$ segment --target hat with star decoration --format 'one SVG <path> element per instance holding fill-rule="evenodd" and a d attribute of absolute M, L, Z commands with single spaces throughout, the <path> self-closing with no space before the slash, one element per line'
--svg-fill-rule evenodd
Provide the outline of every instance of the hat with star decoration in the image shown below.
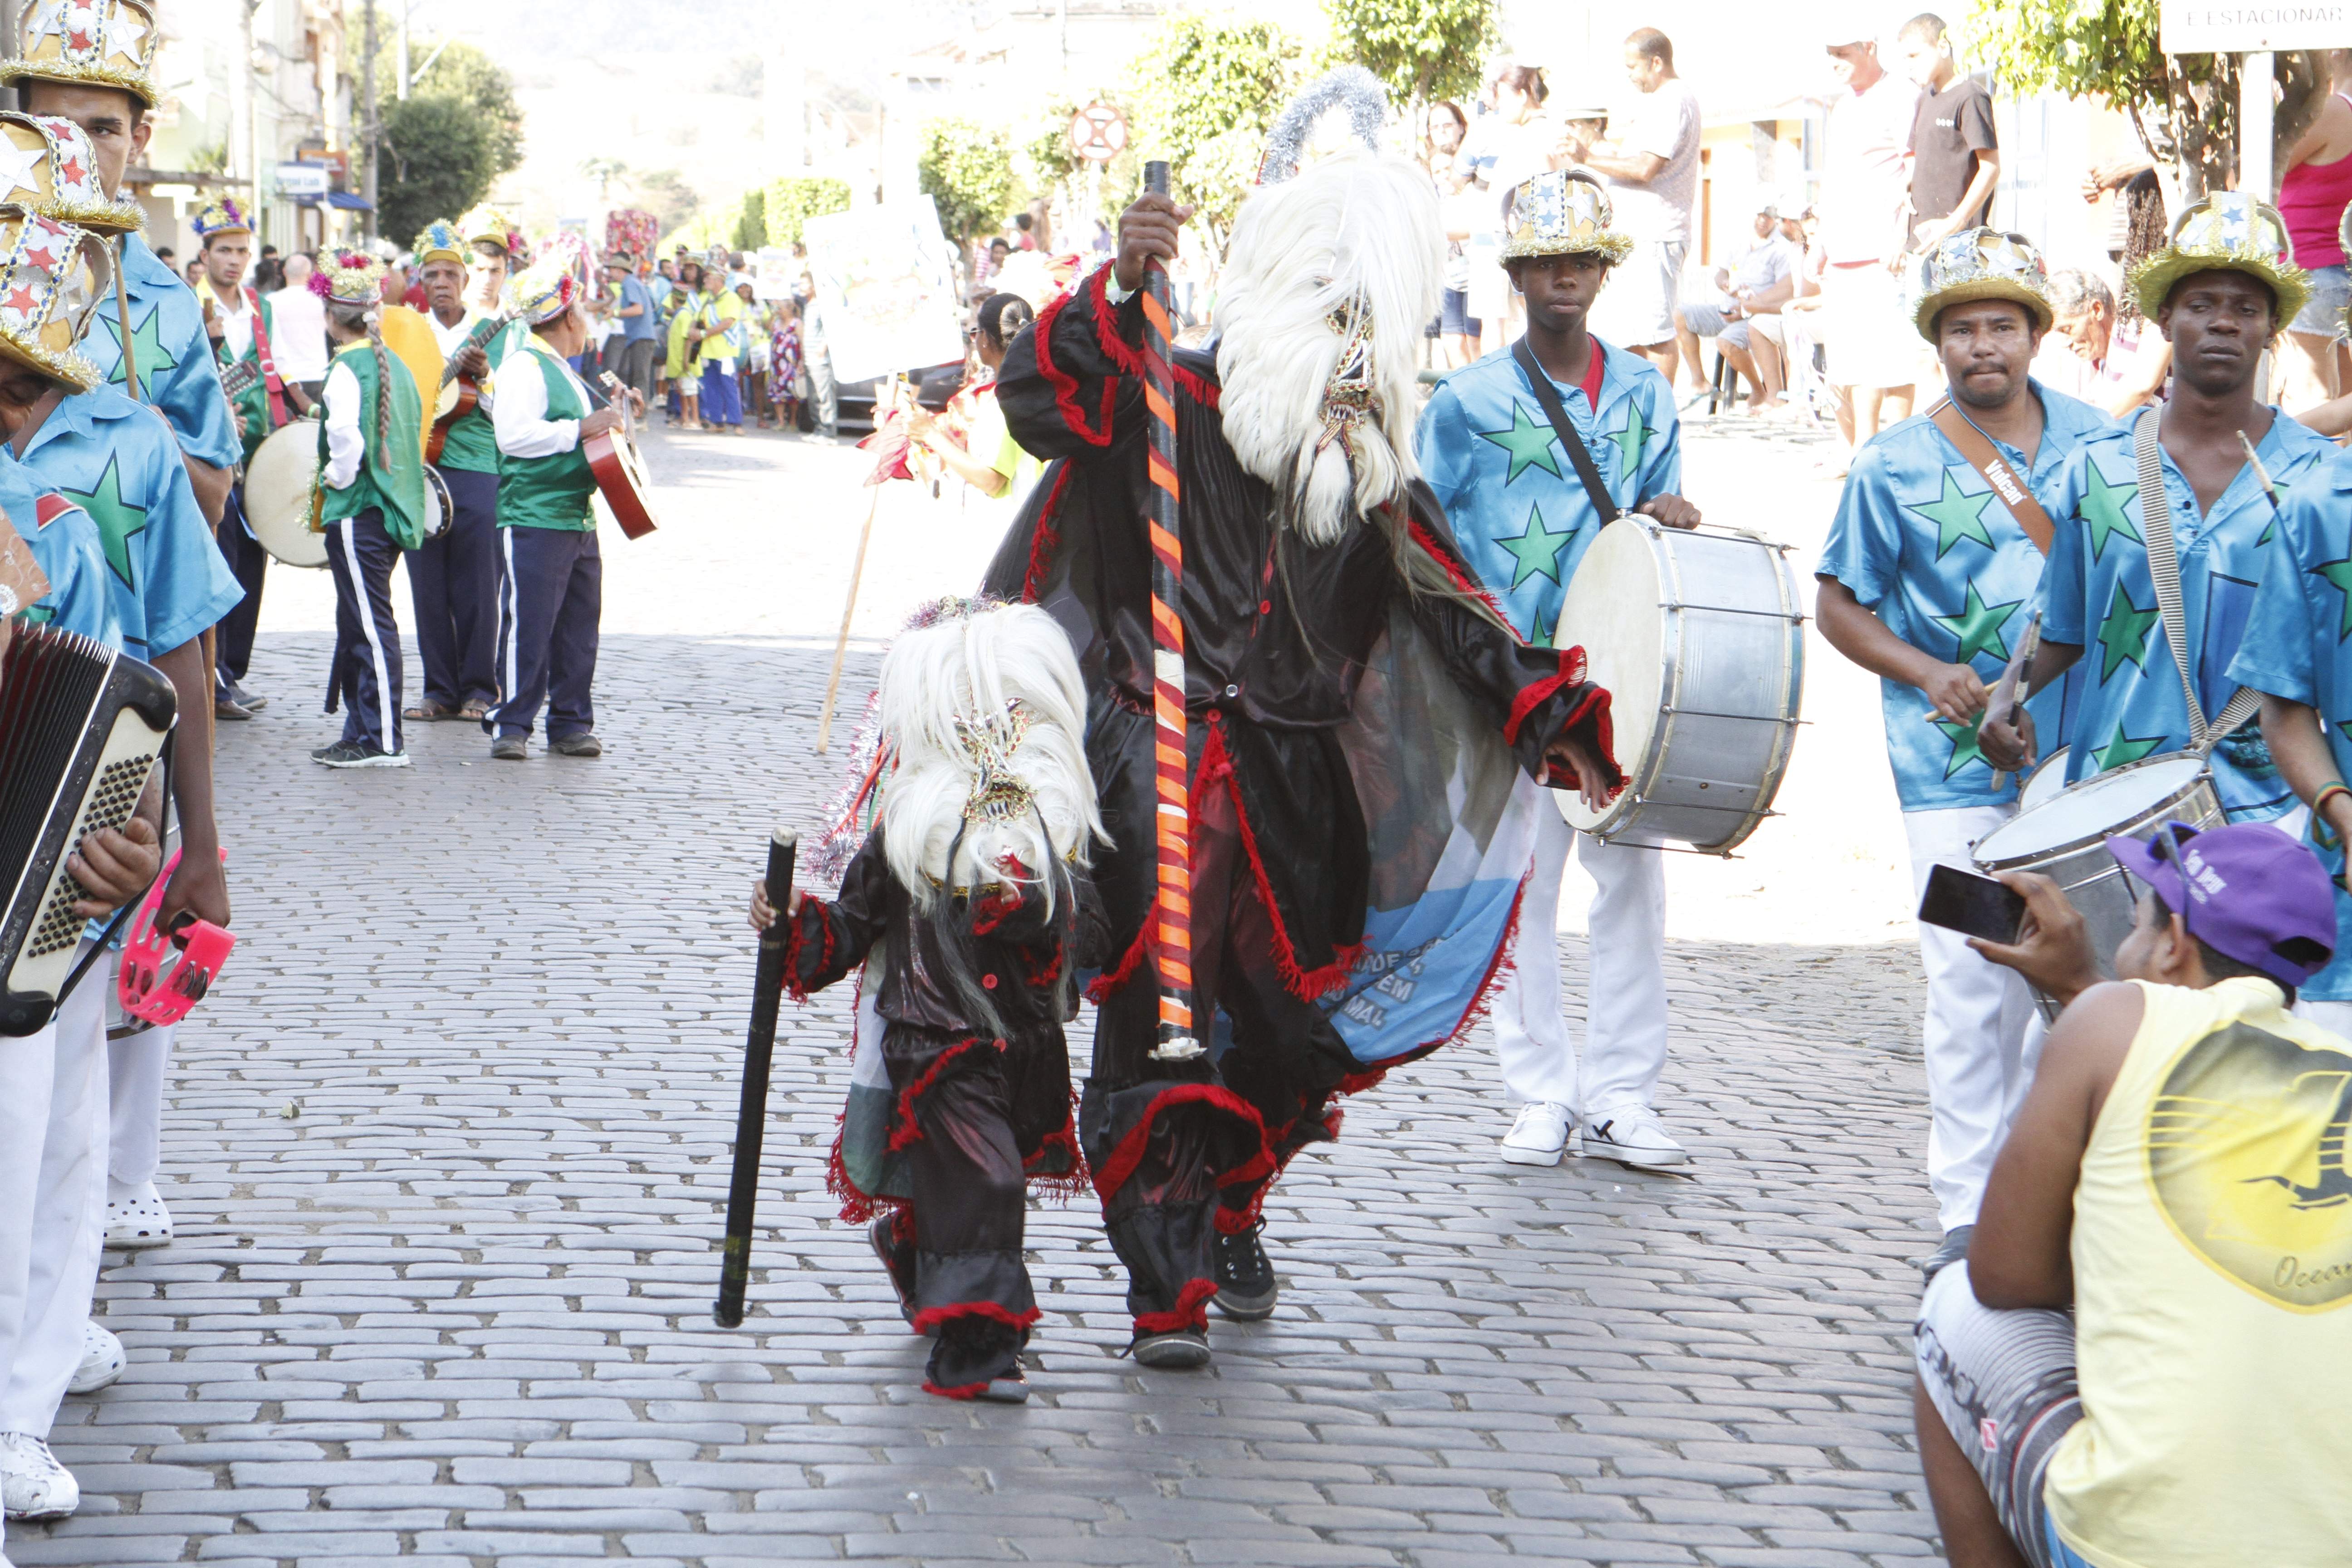
<path fill-rule="evenodd" d="M 2312 296 L 2308 274 L 2295 264 L 2292 243 L 2277 208 L 2237 191 L 2215 193 L 2185 207 L 2174 224 L 2169 243 L 2143 260 L 2127 280 L 2146 318 L 2155 321 L 2174 287 L 2183 279 L 2200 272 L 2221 269 L 2240 271 L 2263 281 L 2273 296 L 2273 325 L 2274 332 L 2294 320 Z"/>
<path fill-rule="evenodd" d="M 0 357 L 32 369 L 70 392 L 88 391 L 100 380 L 96 368 L 76 347 L 87 332 L 112 282 L 111 260 L 103 241 L 81 229 L 18 207 L 0 206 Z"/>
<path fill-rule="evenodd" d="M 360 252 L 342 250 L 323 260 L 308 283 L 312 293 L 331 303 L 351 306 L 375 306 L 383 303 L 382 286 L 389 269 L 383 261 Z"/>
<path fill-rule="evenodd" d="M 251 226 L 238 204 L 231 197 L 225 196 L 201 209 L 191 221 L 194 231 L 201 244 L 218 235 L 240 233 L 251 234 Z"/>
<path fill-rule="evenodd" d="M 146 0 L 26 0 L 19 13 L 19 55 L 0 62 L 0 85 L 14 85 L 30 79 L 116 88 L 131 93 L 145 109 L 153 110 L 160 98 L 151 74 L 158 43 L 154 13 Z"/>
<path fill-rule="evenodd" d="M 1980 227 L 1955 233 L 1923 252 L 1910 280 L 1917 300 L 1913 314 L 1914 326 L 1929 343 L 1937 343 L 1937 315 L 1949 306 L 1981 300 L 2006 300 L 2024 307 L 2038 331 L 2048 331 L 2055 317 L 2048 297 L 2047 267 L 2039 250 L 2022 236 Z"/>
<path fill-rule="evenodd" d="M 1632 237 L 1613 228 L 1613 205 L 1595 177 L 1582 168 L 1538 172 L 1513 190 L 1505 221 L 1504 260 L 1578 253 L 1598 254 L 1612 265 L 1624 261 L 1634 247 Z"/>
<path fill-rule="evenodd" d="M 144 211 L 131 197 L 109 198 L 98 181 L 96 156 L 85 133 L 76 122 L 59 116 L 37 116 L 0 110 L 0 205 L 24 207 L 47 218 L 106 236 L 136 231 L 143 226 Z"/>
<path fill-rule="evenodd" d="M 548 254 L 508 282 L 504 300 L 509 314 L 518 316 L 534 327 L 558 319 L 582 296 L 583 285 L 573 270 L 567 255 L 559 250 Z"/>
<path fill-rule="evenodd" d="M 443 220 L 436 220 L 425 226 L 415 238 L 412 245 L 413 264 L 419 268 L 436 259 L 449 259 L 463 265 L 467 261 L 467 240 L 455 225 Z"/>

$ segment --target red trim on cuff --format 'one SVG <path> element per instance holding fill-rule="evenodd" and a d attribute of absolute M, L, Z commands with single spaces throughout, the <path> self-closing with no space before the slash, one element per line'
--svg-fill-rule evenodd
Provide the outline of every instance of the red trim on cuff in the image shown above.
<path fill-rule="evenodd" d="M 1558 650 L 1559 668 L 1556 673 L 1532 682 L 1519 690 L 1515 697 L 1503 733 L 1506 744 L 1516 745 L 1521 726 L 1530 714 L 1564 687 L 1581 683 L 1585 678 L 1586 661 L 1583 649 L 1580 646 Z"/>
<path fill-rule="evenodd" d="M 1213 1083 L 1189 1082 L 1173 1085 L 1156 1097 L 1107 1160 L 1095 1171 L 1094 1184 L 1099 1196 L 1107 1205 L 1132 1176 L 1142 1159 L 1151 1126 L 1161 1112 L 1171 1106 L 1192 1103 L 1202 1104 L 1242 1119 L 1256 1131 L 1263 1152 L 1265 1135 L 1263 1121 L 1256 1110 L 1232 1091 Z"/>
<path fill-rule="evenodd" d="M 1216 1281 L 1209 1279 L 1196 1279 L 1187 1282 L 1180 1291 L 1174 1307 L 1168 1311 L 1139 1313 L 1133 1318 L 1137 1335 L 1178 1332 L 1188 1329 L 1205 1330 L 1207 1302 L 1219 1292 Z"/>
<path fill-rule="evenodd" d="M 984 1318 L 1025 1331 L 1040 1321 L 1041 1310 L 1034 1306 L 1024 1313 L 1016 1313 L 998 1302 L 984 1300 L 925 1309 L 912 1319 L 912 1331 L 926 1335 L 951 1320 L 968 1317 Z"/>

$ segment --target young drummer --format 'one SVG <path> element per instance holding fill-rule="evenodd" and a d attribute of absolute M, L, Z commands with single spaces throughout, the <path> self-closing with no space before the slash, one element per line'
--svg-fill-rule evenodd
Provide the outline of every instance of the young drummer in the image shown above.
<path fill-rule="evenodd" d="M 500 467 L 498 513 L 500 556 L 498 664 L 500 700 L 485 720 L 495 760 L 522 761 L 542 703 L 547 707 L 548 751 L 565 757 L 594 758 L 603 749 L 593 731 L 593 687 L 601 614 L 601 561 L 591 500 L 597 485 L 583 447 L 589 437 L 618 427 L 620 416 L 583 384 L 566 361 L 583 350 L 590 334 L 579 280 L 558 256 L 541 261 L 512 280 L 508 290 L 508 310 L 529 328 L 504 362 L 494 419 Z"/>
<path fill-rule="evenodd" d="M 331 768 L 408 766 L 398 715 L 404 668 L 398 629 L 390 600 L 390 574 L 401 553 L 422 542 L 425 503 L 419 395 L 404 363 L 386 350 L 376 323 L 385 268 L 367 257 L 345 252 L 314 274 L 311 288 L 326 300 L 326 327 L 333 355 L 321 396 L 326 414 L 319 436 L 323 522 L 337 595 L 338 637 L 326 708 L 347 707 L 343 736 L 311 753 L 313 760 Z"/>
<path fill-rule="evenodd" d="M 1025 1188 L 1033 1177 L 1076 1188 L 1081 1179 L 1063 1023 L 1076 1014 L 1076 973 L 1100 944 L 1086 864 L 1103 830 L 1083 747 L 1085 696 L 1076 659 L 1058 623 L 1035 606 L 949 599 L 925 610 L 891 647 L 881 673 L 878 710 L 884 749 L 896 762 L 882 788 L 877 816 L 832 901 L 792 894 L 785 985 L 798 997 L 865 967 L 864 989 L 883 1024 L 878 1043 L 861 1039 L 834 1182 L 847 1220 L 872 1218 L 871 1238 L 913 1327 L 936 1336 L 924 1388 L 940 1396 L 1020 1403 L 1029 1392 L 1016 1356 L 1040 1313 L 1023 1256 Z M 776 915 L 755 885 L 751 922 L 764 930 Z"/>
<path fill-rule="evenodd" d="M 423 699 L 403 713 L 405 721 L 480 720 L 496 700 L 497 451 L 488 410 L 480 402 L 451 420 L 436 466 L 447 492 L 453 514 L 443 532 L 422 544 L 406 558 L 424 679 Z M 436 221 L 417 237 L 414 249 L 418 276 L 428 300 L 427 320 L 446 358 L 475 384 L 480 399 L 493 398 L 494 363 L 504 358 L 506 337 L 498 317 L 477 306 L 480 284 L 468 268 L 469 250 L 503 282 L 506 240 L 469 241 L 459 226 Z"/>

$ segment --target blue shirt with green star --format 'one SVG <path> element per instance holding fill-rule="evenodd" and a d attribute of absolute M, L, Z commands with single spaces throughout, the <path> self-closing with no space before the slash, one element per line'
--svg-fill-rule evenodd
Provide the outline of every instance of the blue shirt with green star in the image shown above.
<path fill-rule="evenodd" d="M 122 648 L 121 630 L 108 587 L 101 542 L 94 522 L 86 511 L 36 483 L 26 469 L 0 463 L 0 510 L 26 544 L 47 583 L 47 592 L 16 612 L 16 618 L 29 624 L 47 625 L 89 637 L 113 649 Z"/>
<path fill-rule="evenodd" d="M 2339 450 L 2316 466 L 2284 500 L 2242 639 L 2227 670 L 2229 680 L 2313 708 L 2321 717 L 2335 767 L 2342 777 L 2352 773 L 2352 452 Z M 2334 961 L 2299 990 L 2312 1000 L 2352 1001 L 2352 900 L 2339 885 L 2335 894 L 2337 931 Z M 2303 837 L 2333 875 L 2341 874 L 2346 860 L 2343 846 L 2322 846 L 2306 823 Z"/>
<path fill-rule="evenodd" d="M 214 467 L 231 468 L 244 460 L 242 441 L 226 400 L 197 295 L 156 257 L 142 237 L 133 234 L 123 240 L 123 270 L 141 400 L 161 409 L 186 455 Z M 116 391 L 125 390 L 121 310 L 110 291 L 79 348 Z"/>
<path fill-rule="evenodd" d="M 1899 638 L 1947 663 L 1969 663 L 1989 688 L 1997 680 L 2025 632 L 2044 564 L 2042 555 L 1985 479 L 1924 414 L 1891 426 L 1855 455 L 1816 575 L 1841 582 Z M 1993 772 L 1978 749 L 1974 725 L 1941 721 L 1918 688 L 1883 679 L 1882 706 L 1889 758 L 1903 810 L 1921 811 L 2002 804 L 2015 798 L 2020 782 L 2012 775 L 1996 790 Z M 1998 440 L 1994 447 L 2046 506 L 2070 457 L 2087 437 L 2111 426 L 2100 409 L 2034 384 L 2044 415 L 2044 432 L 2030 465 L 2021 450 Z M 2035 697 L 2031 709 L 2042 733 L 2062 728 L 2072 676 Z"/>
<path fill-rule="evenodd" d="M 37 488 L 55 490 L 89 514 L 99 536 L 107 586 L 126 652 L 147 661 L 178 647 L 219 621 L 244 596 L 197 505 L 173 433 L 153 411 L 105 386 L 60 401 L 34 435 L 20 460 L 0 445 L 0 467 L 21 465 Z"/>
<path fill-rule="evenodd" d="M 1601 522 L 1523 372 L 1506 349 L 1451 374 L 1437 384 L 1417 426 L 1416 455 L 1465 555 L 1521 636 L 1538 647 L 1576 642 L 1575 627 L 1561 633 L 1557 622 L 1566 588 Z M 1679 433 L 1674 402 L 1663 376 L 1643 359 L 1595 340 L 1604 357 L 1597 411 L 1580 386 L 1553 384 L 1570 419 L 1590 450 L 1612 496 L 1625 509 L 1680 489 Z"/>
<path fill-rule="evenodd" d="M 2144 757 L 2182 751 L 2192 740 L 2181 676 L 2168 642 L 2149 571 L 2133 428 L 2125 422 L 2083 444 L 2046 505 L 2057 530 L 2045 582 L 2044 638 L 2080 647 L 2083 695 L 2062 735 L 2042 729 L 2045 751 L 2065 742 L 2069 783 Z M 2250 465 L 2242 465 L 2209 512 L 2203 510 L 2169 454 L 2158 451 L 2179 563 L 2187 649 L 2201 707 L 2209 720 L 2218 715 L 2240 684 L 2231 667 L 2245 639 L 2278 519 Z M 2215 747 L 2211 764 L 2225 809 L 2232 820 L 2268 820 L 2294 805 L 2292 791 L 2252 733 Z M 2256 454 L 2285 500 L 2299 481 L 2336 450 L 2331 442 L 2273 409 Z"/>

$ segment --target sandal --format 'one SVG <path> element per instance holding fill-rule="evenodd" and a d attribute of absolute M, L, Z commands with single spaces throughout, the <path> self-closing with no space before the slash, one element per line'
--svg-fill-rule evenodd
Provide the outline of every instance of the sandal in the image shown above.
<path fill-rule="evenodd" d="M 478 721 L 487 719 L 494 704 L 479 699 L 468 700 L 463 707 L 459 716 L 466 720 Z"/>
<path fill-rule="evenodd" d="M 461 710 L 437 701 L 426 701 L 404 710 L 403 715 L 404 721 L 415 722 L 433 722 L 461 718 Z"/>

